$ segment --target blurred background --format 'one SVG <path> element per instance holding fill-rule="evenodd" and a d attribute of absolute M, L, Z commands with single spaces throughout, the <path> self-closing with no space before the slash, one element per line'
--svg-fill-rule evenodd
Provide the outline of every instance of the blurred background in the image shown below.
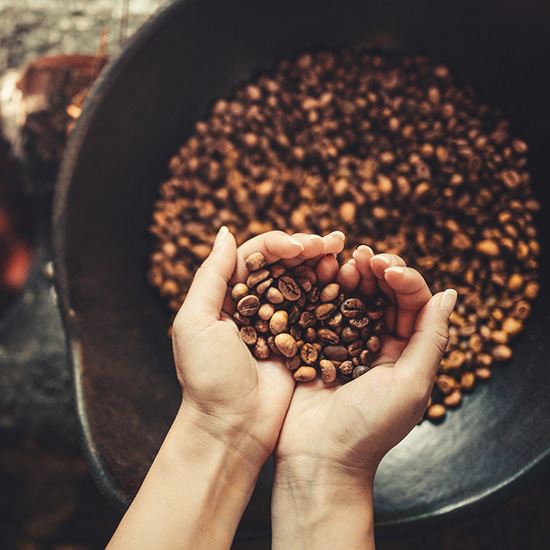
<path fill-rule="evenodd" d="M 164 1 L 158 0 L 94 0 L 66 2 L 62 0 L 0 0 L 0 279 L 0 547 L 7 550 L 93 550 L 105 547 L 120 518 L 111 510 L 95 486 L 82 457 L 77 418 L 73 402 L 71 373 L 61 321 L 57 309 L 50 249 L 50 207 L 57 170 L 71 128 L 79 114 L 88 89 L 108 59 L 116 55 L 123 44 Z M 546 471 L 508 500 L 482 514 L 405 538 L 397 536 L 377 541 L 379 549 L 415 548 L 432 549 L 546 549 L 550 542 L 550 523 L 546 519 L 549 511 L 550 473 Z M 237 541 L 235 549 L 269 549 L 269 541 Z"/>

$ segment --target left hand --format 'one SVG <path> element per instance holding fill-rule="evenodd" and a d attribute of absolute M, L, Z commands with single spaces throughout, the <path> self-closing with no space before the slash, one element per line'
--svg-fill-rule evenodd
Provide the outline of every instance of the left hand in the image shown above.
<path fill-rule="evenodd" d="M 294 390 L 294 379 L 279 357 L 261 361 L 255 359 L 240 337 L 239 330 L 232 318 L 222 309 L 229 284 L 245 280 L 249 272 L 245 265 L 246 258 L 254 252 L 262 252 L 269 264 L 281 260 L 293 264 L 341 251 L 343 247 L 343 236 L 339 231 L 323 237 L 315 235 L 298 234 L 291 236 L 279 231 L 272 231 L 252 238 L 237 249 L 234 237 L 222 229 L 210 255 L 198 270 L 185 301 L 175 319 L 173 329 L 173 346 L 177 373 L 182 389 L 182 404 L 180 412 L 212 436 L 238 449 L 247 460 L 261 465 L 273 451 Z"/>

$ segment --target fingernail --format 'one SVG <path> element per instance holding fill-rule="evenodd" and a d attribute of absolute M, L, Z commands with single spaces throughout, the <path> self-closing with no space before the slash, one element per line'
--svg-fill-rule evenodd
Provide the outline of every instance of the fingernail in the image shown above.
<path fill-rule="evenodd" d="M 456 290 L 452 289 L 447 289 L 444 293 L 441 302 L 441 307 L 447 316 L 450 316 L 453 311 L 456 304 L 458 294 Z"/>
<path fill-rule="evenodd" d="M 213 250 L 215 250 L 220 247 L 223 243 L 229 232 L 229 230 L 227 226 L 222 226 L 219 230 L 216 236 L 213 246 Z"/>
<path fill-rule="evenodd" d="M 332 236 L 340 239 L 343 241 L 345 241 L 345 234 L 341 231 L 334 231 L 327 235 L 328 236 Z"/>
<path fill-rule="evenodd" d="M 368 252 L 373 255 L 374 255 L 374 252 L 371 247 L 370 247 L 366 245 L 361 245 L 356 249 L 359 251 L 363 251 L 363 250 Z"/>
<path fill-rule="evenodd" d="M 351 265 L 355 265 L 356 263 L 355 259 L 351 258 L 353 259 L 350 259 L 345 263 Z"/>
<path fill-rule="evenodd" d="M 384 263 L 389 264 L 390 264 L 392 259 L 391 255 L 384 253 L 382 253 L 375 256 L 377 259 L 381 259 Z"/>
<path fill-rule="evenodd" d="M 385 273 L 389 271 L 400 274 L 402 274 L 406 272 L 406 268 L 402 266 L 392 266 L 394 267 L 389 267 L 385 269 Z"/>
<path fill-rule="evenodd" d="M 291 236 L 289 236 L 289 242 L 291 242 L 293 244 L 300 246 L 300 247 L 303 252 L 304 248 L 304 247 L 302 243 L 295 238 Z"/>

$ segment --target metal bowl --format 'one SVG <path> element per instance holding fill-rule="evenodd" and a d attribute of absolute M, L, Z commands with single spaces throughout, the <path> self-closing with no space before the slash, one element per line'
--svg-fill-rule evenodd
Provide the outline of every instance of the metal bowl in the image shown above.
<path fill-rule="evenodd" d="M 529 163 L 535 193 L 546 212 L 550 205 L 546 170 L 550 139 L 550 43 L 545 23 L 550 9 L 542 3 L 501 1 L 496 12 L 494 2 L 456 2 L 389 0 L 302 1 L 205 0 L 172 2 L 162 9 L 138 32 L 100 78 L 71 139 L 57 187 L 54 214 L 54 237 L 59 289 L 75 377 L 75 389 L 89 467 L 111 504 L 121 511 L 131 502 L 155 455 L 178 408 L 180 396 L 167 335 L 168 316 L 146 279 L 149 247 L 148 226 L 159 183 L 165 178 L 168 161 L 215 99 L 225 95 L 257 71 L 271 68 L 276 60 L 318 47 L 374 47 L 398 52 L 422 53 L 449 65 L 455 74 L 472 84 L 484 100 L 502 107 L 516 134 L 530 145 Z M 549 295 L 544 287 L 509 364 L 495 371 L 491 382 L 480 386 L 440 425 L 423 422 L 383 460 L 375 479 L 375 520 L 379 530 L 401 530 L 480 511 L 509 495 L 540 472 L 549 461 L 550 434 L 549 333 Z M 245 537 L 269 532 L 271 464 L 267 462 L 238 532 Z M 549 226 L 541 220 L 539 227 L 543 250 L 540 280 L 547 278 Z"/>

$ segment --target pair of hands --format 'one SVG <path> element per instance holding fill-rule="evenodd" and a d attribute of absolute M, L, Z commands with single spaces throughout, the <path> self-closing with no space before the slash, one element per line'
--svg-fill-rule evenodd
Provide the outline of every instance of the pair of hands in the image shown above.
<path fill-rule="evenodd" d="M 368 246 L 360 246 L 354 251 L 352 260 L 340 267 L 335 256 L 344 248 L 344 234 L 336 232 L 324 237 L 302 234 L 288 235 L 277 230 L 252 238 L 237 248 L 233 235 L 222 227 L 210 256 L 198 270 L 187 297 L 174 322 L 173 343 L 176 367 L 183 394 L 182 406 L 207 433 L 231 446 L 237 442 L 247 460 L 261 465 L 275 449 L 276 467 L 296 464 L 296 476 L 302 470 L 307 477 L 314 464 L 330 470 L 330 477 L 345 476 L 370 483 L 380 459 L 407 434 L 421 418 L 426 408 L 437 370 L 448 340 L 448 318 L 456 299 L 456 292 L 450 291 L 433 296 L 421 275 L 397 256 L 386 254 L 375 255 Z M 348 293 L 357 289 L 371 297 L 380 289 L 389 299 L 385 317 L 389 333 L 382 338 L 381 351 L 369 372 L 348 384 L 325 384 L 319 379 L 297 385 L 281 359 L 256 360 L 241 339 L 238 328 L 228 313 L 227 286 L 246 279 L 248 272 L 244 261 L 250 254 L 260 251 L 270 263 L 281 261 L 290 267 L 306 262 L 315 266 L 320 285 L 336 280 Z"/>
<path fill-rule="evenodd" d="M 348 549 L 374 549 L 372 485 L 377 465 L 387 451 L 401 440 L 423 416 L 448 336 L 448 319 L 456 300 L 456 292 L 451 290 L 432 296 L 423 278 L 399 257 L 387 254 L 376 255 L 366 246 L 357 247 L 351 261 L 339 267 L 336 255 L 344 248 L 344 235 L 337 231 L 325 237 L 301 234 L 291 236 L 277 230 L 255 237 L 237 248 L 234 237 L 223 227 L 217 235 L 213 250 L 198 271 L 172 328 L 175 362 L 183 396 L 178 414 L 138 493 L 110 541 L 108 550 L 189 548 L 215 550 L 229 548 L 264 461 L 275 450 L 275 471 L 272 502 L 272 550 L 344 547 Z M 307 262 L 315 267 L 320 285 L 336 280 L 348 293 L 358 289 L 369 297 L 380 291 L 388 297 L 385 318 L 388 328 L 373 369 L 345 385 L 323 383 L 320 379 L 298 385 L 280 358 L 257 361 L 245 345 L 231 316 L 228 286 L 247 278 L 246 257 L 259 250 L 270 264 L 279 260 L 291 267 Z"/>

